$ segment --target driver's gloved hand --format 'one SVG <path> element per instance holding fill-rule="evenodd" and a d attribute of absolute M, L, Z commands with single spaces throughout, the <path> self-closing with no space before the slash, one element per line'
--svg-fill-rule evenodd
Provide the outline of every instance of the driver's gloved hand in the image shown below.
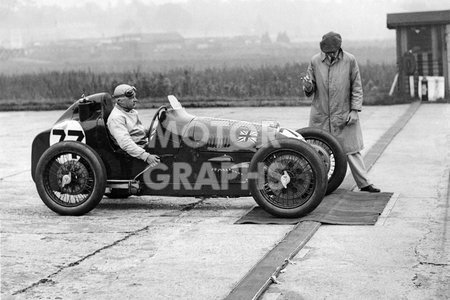
<path fill-rule="evenodd" d="M 147 158 L 146 161 L 151 167 L 153 167 L 159 164 L 160 160 L 159 156 L 150 154 Z"/>

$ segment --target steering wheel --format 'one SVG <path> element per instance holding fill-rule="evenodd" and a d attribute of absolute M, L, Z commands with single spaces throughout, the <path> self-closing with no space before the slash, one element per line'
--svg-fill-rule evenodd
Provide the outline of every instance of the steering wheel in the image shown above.
<path fill-rule="evenodd" d="M 162 106 L 160 107 L 159 107 L 152 119 L 149 129 L 149 141 L 150 141 L 155 137 L 157 125 L 160 123 L 161 123 L 161 115 L 163 111 L 167 111 L 168 107 L 166 106 Z"/>

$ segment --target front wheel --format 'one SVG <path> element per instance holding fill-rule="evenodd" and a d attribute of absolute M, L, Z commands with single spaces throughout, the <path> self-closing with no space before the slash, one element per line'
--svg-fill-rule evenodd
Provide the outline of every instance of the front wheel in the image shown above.
<path fill-rule="evenodd" d="M 317 152 L 309 145 L 305 142 L 293 139 L 283 139 L 266 145 L 259 149 L 250 162 L 249 171 L 249 189 L 256 202 L 265 210 L 275 216 L 289 218 L 300 217 L 314 210 L 321 202 L 325 194 L 327 185 L 327 181 L 325 168 Z"/>
<path fill-rule="evenodd" d="M 327 132 L 321 129 L 308 127 L 297 130 L 297 132 L 301 134 L 310 145 L 314 147 L 321 157 L 325 164 L 327 169 L 328 185 L 326 195 L 330 194 L 340 186 L 344 179 L 347 171 L 347 158 L 338 140 L 333 136 Z"/>
<path fill-rule="evenodd" d="M 62 215 L 82 215 L 92 210 L 102 200 L 106 185 L 106 171 L 103 162 L 97 153 L 90 146 L 77 142 L 69 141 L 58 143 L 52 146 L 44 152 L 37 165 L 35 176 L 37 190 L 41 198 L 45 205 L 55 212 Z"/>

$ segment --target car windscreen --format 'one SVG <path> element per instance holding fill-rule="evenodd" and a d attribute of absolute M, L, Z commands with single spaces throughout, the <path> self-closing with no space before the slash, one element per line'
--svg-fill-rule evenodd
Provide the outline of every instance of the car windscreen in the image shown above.
<path fill-rule="evenodd" d="M 168 98 L 170 104 L 172 108 L 172 109 L 177 110 L 182 108 L 182 105 L 181 104 L 175 96 L 171 95 L 169 95 Z"/>

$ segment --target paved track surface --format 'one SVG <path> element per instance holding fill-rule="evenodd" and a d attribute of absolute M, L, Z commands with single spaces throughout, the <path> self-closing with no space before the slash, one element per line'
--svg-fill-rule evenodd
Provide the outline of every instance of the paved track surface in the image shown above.
<path fill-rule="evenodd" d="M 48 210 L 39 198 L 30 175 L 31 141 L 37 133 L 51 126 L 61 112 L 16 112 L 0 113 L 2 147 L 0 148 L 1 290 L 2 299 L 14 298 L 25 299 L 220 299 L 224 298 L 247 272 L 291 230 L 292 226 L 268 225 L 236 225 L 232 224 L 255 205 L 253 198 L 205 199 L 142 196 L 121 200 L 104 199 L 96 209 L 83 217 L 61 217 Z M 448 104 L 421 105 L 417 114 L 387 150 L 371 171 L 371 177 L 383 190 L 398 193 L 396 204 L 383 220 L 383 226 L 322 226 L 314 237 L 296 257 L 297 264 L 288 267 L 280 279 L 281 285 L 271 286 L 263 297 L 267 299 L 303 299 L 355 297 L 387 295 L 390 287 L 402 286 L 407 295 L 442 295 L 448 281 L 448 232 L 443 230 L 448 219 L 449 117 Z M 299 107 L 247 108 L 187 109 L 192 114 L 255 121 L 278 120 L 282 126 L 296 129 L 307 125 L 309 108 Z M 367 107 L 361 114 L 366 150 L 408 109 L 408 105 Z M 149 122 L 155 110 L 142 110 L 143 122 Z M 370 293 L 355 287 L 361 282 L 370 282 Z M 429 180 L 424 181 L 422 174 L 429 174 Z M 406 180 L 411 186 L 403 186 Z"/>
<path fill-rule="evenodd" d="M 422 104 L 411 119 L 385 150 L 370 172 L 371 179 L 384 190 L 396 193 L 375 226 L 321 226 L 318 231 L 293 261 L 277 279 L 279 283 L 270 287 L 262 299 L 268 300 L 301 299 L 450 299 L 450 216 L 449 212 L 450 128 L 450 105 L 432 105 Z"/>

